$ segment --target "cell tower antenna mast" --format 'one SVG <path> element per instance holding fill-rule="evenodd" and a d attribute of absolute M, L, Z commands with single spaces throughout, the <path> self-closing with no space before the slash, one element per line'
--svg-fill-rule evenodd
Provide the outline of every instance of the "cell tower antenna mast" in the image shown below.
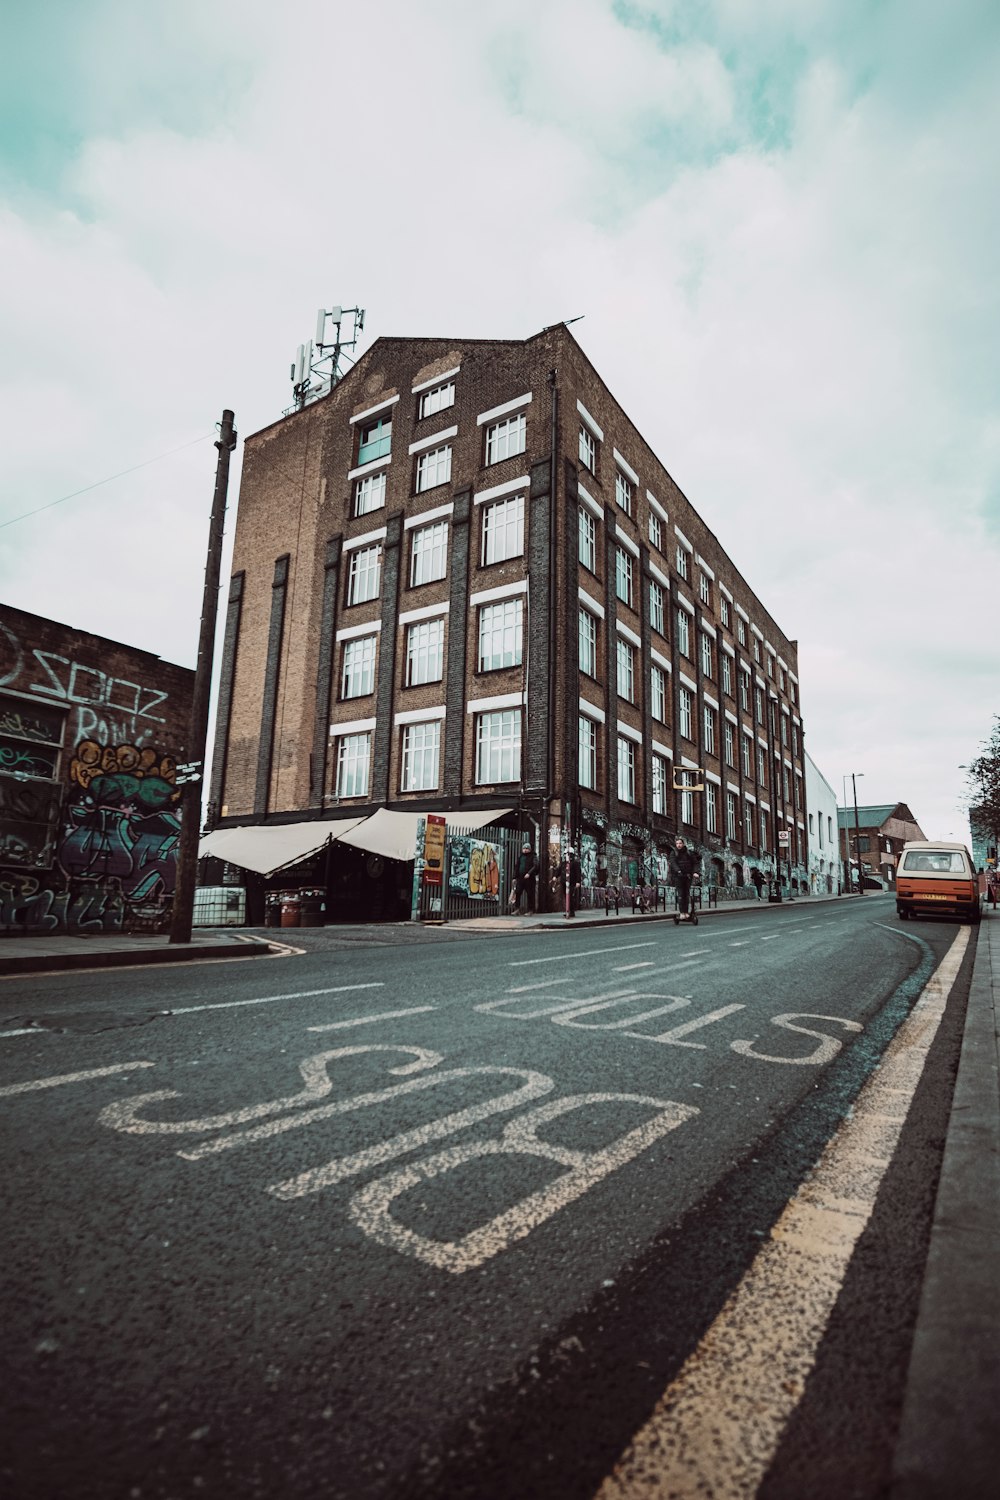
<path fill-rule="evenodd" d="M 341 367 L 341 360 L 346 357 L 345 350 L 354 350 L 364 326 L 365 310 L 359 307 L 346 308 L 335 306 L 331 309 L 320 308 L 317 313 L 314 339 L 299 346 L 290 371 L 294 400 L 286 415 L 326 395 L 346 372 Z"/>

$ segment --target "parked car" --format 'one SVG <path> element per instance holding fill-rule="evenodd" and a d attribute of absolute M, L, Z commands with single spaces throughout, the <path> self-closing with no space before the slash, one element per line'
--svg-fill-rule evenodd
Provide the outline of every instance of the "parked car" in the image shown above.
<path fill-rule="evenodd" d="M 943 842 L 913 841 L 904 844 L 897 869 L 896 892 L 897 915 L 904 920 L 915 914 L 928 915 L 936 913 L 953 916 L 976 923 L 980 920 L 980 898 L 978 878 L 969 850 L 963 844 Z"/>

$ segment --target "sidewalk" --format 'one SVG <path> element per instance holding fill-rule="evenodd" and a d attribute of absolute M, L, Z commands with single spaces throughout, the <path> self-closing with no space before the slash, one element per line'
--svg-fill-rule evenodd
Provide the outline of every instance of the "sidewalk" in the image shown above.
<path fill-rule="evenodd" d="M 254 937 L 239 935 L 220 928 L 195 932 L 190 944 L 171 944 L 165 935 L 124 936 L 119 934 L 13 936 L 0 941 L 0 977 L 58 971 L 266 956 L 271 951 L 269 945 Z"/>

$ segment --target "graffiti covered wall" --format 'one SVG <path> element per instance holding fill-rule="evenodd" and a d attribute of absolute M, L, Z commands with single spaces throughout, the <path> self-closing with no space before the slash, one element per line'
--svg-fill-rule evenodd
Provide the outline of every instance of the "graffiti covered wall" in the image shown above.
<path fill-rule="evenodd" d="M 0 605 L 0 934 L 120 930 L 131 908 L 168 900 L 174 890 L 180 823 L 175 763 L 184 753 L 194 672 L 125 645 Z"/>

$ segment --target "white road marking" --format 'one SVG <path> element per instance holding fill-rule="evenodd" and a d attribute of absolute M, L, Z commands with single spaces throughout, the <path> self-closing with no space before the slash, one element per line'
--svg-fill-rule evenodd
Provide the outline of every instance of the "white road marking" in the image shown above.
<path fill-rule="evenodd" d="M 149 1061 L 136 1061 L 127 1063 L 86 1070 L 64 1075 L 53 1076 L 21 1083 L 0 1087 L 0 1097 L 6 1097 L 97 1078 L 110 1076 L 153 1067 L 153 1063 Z"/>
<path fill-rule="evenodd" d="M 749 945 L 749 940 L 742 941 L 736 941 L 730 942 L 729 946 L 736 947 L 745 946 Z"/>
<path fill-rule="evenodd" d="M 669 1496 L 681 1500 L 711 1494 L 728 1500 L 756 1494 L 802 1395 L 857 1242 L 867 1226 L 884 1171 L 888 1168 L 969 941 L 970 930 L 963 927 L 890 1045 L 806 1182 L 789 1202 L 739 1286 L 599 1490 L 596 1500 L 635 1500 Z"/>
<path fill-rule="evenodd" d="M 438 1007 L 429 1005 L 402 1009 L 307 1027 L 307 1031 L 312 1033 L 349 1028 L 390 1019 L 433 1011 Z"/>
<path fill-rule="evenodd" d="M 691 1033 L 718 1020 L 745 1008 L 743 1004 L 733 1004 L 718 1009 L 673 1028 L 669 1031 L 652 1037 L 646 1037 L 642 1039 L 653 1040 L 662 1043 L 706 1050 L 706 1044 L 689 1042 L 681 1039 Z"/>
<path fill-rule="evenodd" d="M 43 1028 L 37 1027 L 24 1028 L 5 1030 L 0 1030 L 0 1039 L 2 1039 L 13 1036 L 30 1035 L 39 1035 L 44 1034 Z"/>
<path fill-rule="evenodd" d="M 514 967 L 529 966 L 543 963 L 560 962 L 571 962 L 575 960 L 585 960 L 601 954 L 631 951 L 656 945 L 652 942 L 641 942 L 607 948 L 586 950 L 572 955 L 562 954 L 531 960 L 511 961 L 509 966 Z"/>
<path fill-rule="evenodd" d="M 674 973 L 683 970 L 699 966 L 693 958 L 688 960 L 683 960 L 656 968 L 651 973 L 643 978 L 651 978 Z"/>
<path fill-rule="evenodd" d="M 707 954 L 712 950 L 691 950 L 679 956 L 683 959 L 693 958 Z"/>
<path fill-rule="evenodd" d="M 506 993 L 510 995 L 525 993 L 558 985 L 569 983 L 570 981 L 569 977 L 564 977 L 547 981 L 538 982 L 533 984 L 509 988 Z"/>
<path fill-rule="evenodd" d="M 775 940 L 784 934 L 773 934 L 766 936 L 762 937 L 761 940 L 763 942 Z"/>
<path fill-rule="evenodd" d="M 628 972 L 633 970 L 654 967 L 655 961 L 643 961 L 632 964 L 612 967 L 612 972 L 616 973 L 621 972 Z"/>
<path fill-rule="evenodd" d="M 370 982 L 351 985 L 339 986 L 301 992 L 295 992 L 251 999 L 174 1008 L 165 1014 L 179 1015 L 216 1009 L 260 1005 L 279 1001 L 358 991 L 384 987 L 384 982 Z"/>

